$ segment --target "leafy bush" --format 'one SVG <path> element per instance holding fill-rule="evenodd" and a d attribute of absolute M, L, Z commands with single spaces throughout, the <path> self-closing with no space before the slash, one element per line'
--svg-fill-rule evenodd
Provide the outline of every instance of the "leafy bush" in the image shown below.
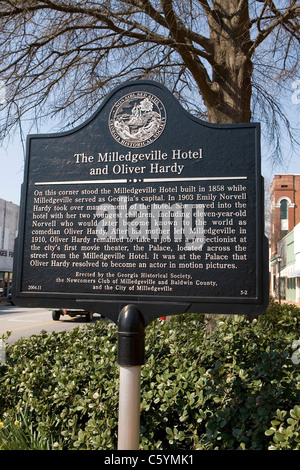
<path fill-rule="evenodd" d="M 273 442 L 268 449 L 273 450 L 300 450 L 300 406 L 296 406 L 289 412 L 289 416 L 286 411 L 281 410 L 277 410 L 275 420 L 271 421 L 272 427 L 264 433 L 268 436 L 273 436 Z"/>
<path fill-rule="evenodd" d="M 154 321 L 146 329 L 146 359 L 141 378 L 141 406 L 140 449 L 197 449 L 225 450 L 246 449 L 256 450 L 273 449 L 299 449 L 299 419 L 300 377 L 298 361 L 294 360 L 296 351 L 294 345 L 300 337 L 300 309 L 271 303 L 267 312 L 251 323 L 242 316 L 217 317 L 217 326 L 211 334 L 206 333 L 204 316 L 192 314 L 173 316 L 169 322 Z M 2 427 L 0 431 L 0 445 L 3 449 L 14 448 L 81 449 L 117 449 L 118 416 L 119 369 L 116 361 L 117 341 L 116 327 L 100 321 L 69 332 L 48 334 L 44 332 L 28 339 L 22 339 L 6 349 L 6 365 L 0 366 L 0 404 Z"/>
<path fill-rule="evenodd" d="M 2 433 L 6 433 L 6 423 L 12 428 L 11 423 L 16 420 L 16 413 L 26 409 L 30 416 L 37 434 L 53 442 L 52 448 L 89 448 L 111 449 L 115 447 L 117 422 L 118 398 L 118 370 L 116 360 L 116 331 L 100 321 L 86 328 L 78 328 L 69 332 L 47 334 L 45 331 L 28 339 L 21 339 L 7 350 L 7 365 L 2 367 L 3 371 L 0 383 L 0 409 L 6 411 L 2 416 L 3 425 Z"/>

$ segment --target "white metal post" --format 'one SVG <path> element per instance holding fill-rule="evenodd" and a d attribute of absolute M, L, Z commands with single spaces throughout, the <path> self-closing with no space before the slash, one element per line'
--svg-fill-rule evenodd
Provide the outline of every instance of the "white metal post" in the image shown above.
<path fill-rule="evenodd" d="M 140 312 L 135 305 L 126 305 L 120 312 L 118 320 L 118 355 L 117 360 L 120 367 L 119 406 L 118 450 L 139 450 L 140 405 L 141 366 L 145 363 L 145 328 L 143 318 Z"/>
<path fill-rule="evenodd" d="M 138 450 L 139 446 L 140 414 L 140 393 L 141 371 L 141 366 L 132 366 L 128 367 L 120 366 L 120 377 L 119 400 L 119 417 L 118 440 L 118 450 Z"/>

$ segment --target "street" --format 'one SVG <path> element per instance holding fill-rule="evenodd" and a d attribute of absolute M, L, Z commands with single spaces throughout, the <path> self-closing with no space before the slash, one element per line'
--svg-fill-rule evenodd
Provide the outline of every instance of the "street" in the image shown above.
<path fill-rule="evenodd" d="M 8 344 L 12 344 L 21 337 L 28 337 L 34 334 L 39 334 L 41 330 L 45 330 L 50 333 L 54 331 L 57 332 L 65 330 L 70 330 L 76 327 L 86 325 L 88 322 L 85 316 L 81 316 L 71 317 L 67 315 L 65 316 L 61 316 L 59 321 L 52 321 L 52 311 L 44 308 L 26 308 L 15 306 L 8 304 L 0 304 L 0 337 L 8 331 L 12 332 L 8 340 Z M 95 314 L 92 321 L 94 322 L 101 318 L 99 314 Z"/>

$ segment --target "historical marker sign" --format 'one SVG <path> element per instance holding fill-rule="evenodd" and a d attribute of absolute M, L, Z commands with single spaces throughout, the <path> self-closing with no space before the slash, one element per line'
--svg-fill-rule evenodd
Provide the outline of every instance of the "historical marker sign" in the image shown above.
<path fill-rule="evenodd" d="M 260 172 L 260 128 L 258 124 L 216 125 L 205 123 L 187 113 L 163 86 L 155 82 L 139 81 L 124 84 L 113 91 L 94 115 L 85 123 L 72 131 L 47 135 L 32 135 L 28 137 L 25 177 L 22 193 L 20 226 L 14 272 L 15 301 L 21 305 L 74 308 L 82 307 L 103 313 L 116 322 L 121 308 L 129 303 L 137 305 L 147 323 L 158 316 L 183 312 L 260 313 L 265 310 L 268 297 L 267 246 L 263 230 L 263 184 Z"/>

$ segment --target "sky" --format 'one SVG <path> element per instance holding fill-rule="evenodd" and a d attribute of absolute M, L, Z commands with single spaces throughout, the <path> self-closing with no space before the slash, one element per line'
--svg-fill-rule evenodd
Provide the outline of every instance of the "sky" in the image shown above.
<path fill-rule="evenodd" d="M 24 165 L 24 154 L 21 139 L 16 135 L 9 145 L 0 148 L 0 199 L 4 199 L 19 205 L 20 203 L 21 185 L 23 181 Z M 292 154 L 288 140 L 283 143 L 284 153 L 284 158 L 285 162 L 284 166 L 279 166 L 273 167 L 270 162 L 267 156 L 268 152 L 263 143 L 261 148 L 262 160 L 262 174 L 265 178 L 266 184 L 271 184 L 274 174 L 300 174 L 300 148 Z M 291 95 L 290 100 L 287 104 L 288 113 L 294 127 L 300 128 L 300 81 L 299 87 L 296 91 L 291 90 Z M 48 128 L 42 130 L 42 133 L 53 132 Z M 59 132 L 56 127 L 55 132 Z"/>

